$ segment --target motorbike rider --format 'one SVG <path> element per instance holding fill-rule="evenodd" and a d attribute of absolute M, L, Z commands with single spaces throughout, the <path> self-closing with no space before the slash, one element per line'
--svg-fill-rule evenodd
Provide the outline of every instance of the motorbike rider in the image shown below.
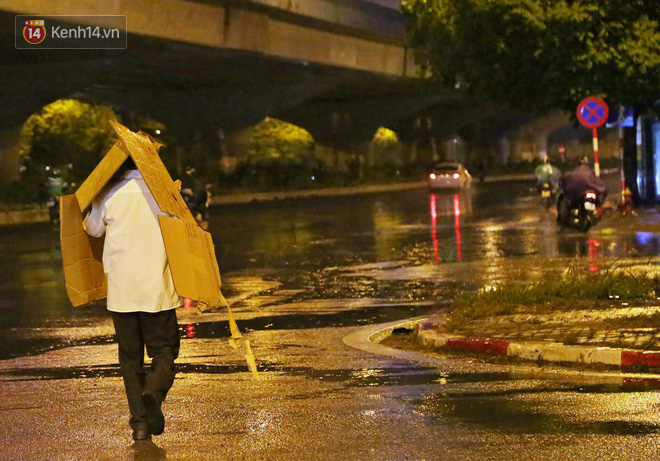
<path fill-rule="evenodd" d="M 563 215 L 562 213 L 569 209 L 572 203 L 577 200 L 581 200 L 588 191 L 593 191 L 597 194 L 596 203 L 597 206 L 602 206 L 607 194 L 607 188 L 603 180 L 597 177 L 589 165 L 588 157 L 584 156 L 580 159 L 580 164 L 574 169 L 560 178 L 559 185 L 561 189 L 561 193 L 557 202 L 558 218 Z"/>
<path fill-rule="evenodd" d="M 59 225 L 60 213 L 59 201 L 68 185 L 64 179 L 59 169 L 55 168 L 51 169 L 48 166 L 49 175 L 47 179 L 47 189 L 48 197 L 47 202 L 51 224 Z"/>
<path fill-rule="evenodd" d="M 542 162 L 535 170 L 535 174 L 537 178 L 537 187 L 540 191 L 545 184 L 550 185 L 551 190 L 555 190 L 558 184 L 561 174 L 560 170 L 550 163 L 548 156 L 544 156 Z"/>

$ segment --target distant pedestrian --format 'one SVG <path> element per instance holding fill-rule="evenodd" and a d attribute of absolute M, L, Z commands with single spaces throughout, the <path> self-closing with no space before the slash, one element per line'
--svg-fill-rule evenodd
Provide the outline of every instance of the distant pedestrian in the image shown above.
<path fill-rule="evenodd" d="M 107 307 L 113 318 L 119 353 L 119 360 L 130 412 L 129 424 L 133 431 L 133 440 L 143 440 L 164 433 L 164 420 L 161 405 L 173 383 L 175 375 L 175 361 L 178 356 L 180 341 L 175 308 L 182 302 L 176 293 L 158 221 L 158 215 L 163 215 L 136 166 L 130 158 L 122 165 L 118 182 L 112 183 L 94 200 L 91 211 L 85 218 L 84 223 L 87 234 L 98 237 L 106 234 L 102 259 L 108 282 Z M 149 370 L 144 370 L 144 347 L 152 361 Z"/>

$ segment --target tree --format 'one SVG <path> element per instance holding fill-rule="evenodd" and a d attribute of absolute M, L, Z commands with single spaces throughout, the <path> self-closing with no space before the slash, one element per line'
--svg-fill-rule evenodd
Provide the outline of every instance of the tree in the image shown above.
<path fill-rule="evenodd" d="M 407 19 L 413 44 L 426 54 L 428 62 L 423 70 L 434 80 L 445 87 L 460 88 L 483 99 L 536 109 L 565 109 L 574 112 L 580 100 L 587 96 L 596 95 L 604 97 L 613 108 L 620 104 L 646 106 L 660 99 L 660 3 L 656 0 L 403 0 L 402 10 Z"/>
<path fill-rule="evenodd" d="M 29 117 L 21 129 L 19 151 L 27 177 L 32 181 L 43 181 L 47 167 L 51 170 L 57 168 L 68 173 L 68 181 L 78 183 L 85 179 L 115 142 L 116 136 L 108 120 L 118 118 L 111 108 L 99 105 L 93 105 L 76 100 L 62 99 L 45 106 L 38 112 Z"/>
<path fill-rule="evenodd" d="M 260 190 L 294 186 L 299 187 L 309 187 L 322 170 L 322 165 L 313 157 L 314 147 L 314 140 L 310 133 L 295 125 L 274 118 L 266 117 L 263 121 L 253 127 L 249 133 L 247 158 L 238 164 L 234 174 L 241 182 L 248 183 Z"/>
<path fill-rule="evenodd" d="M 400 156 L 400 143 L 397 134 L 393 131 L 384 127 L 379 127 L 372 140 L 372 154 L 380 165 L 394 166 L 402 164 L 402 160 Z"/>
<path fill-rule="evenodd" d="M 248 155 L 255 158 L 286 158 L 294 160 L 298 160 L 309 156 L 313 153 L 314 145 L 314 140 L 310 133 L 303 129 L 295 125 L 272 118 L 268 117 L 253 128 L 250 135 Z"/>

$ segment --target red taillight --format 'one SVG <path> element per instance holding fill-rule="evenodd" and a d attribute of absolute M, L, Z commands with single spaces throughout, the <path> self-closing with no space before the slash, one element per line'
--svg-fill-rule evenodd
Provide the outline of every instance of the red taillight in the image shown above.
<path fill-rule="evenodd" d="M 455 173 L 451 176 L 455 179 L 459 179 L 461 175 L 460 173 Z"/>
<path fill-rule="evenodd" d="M 434 173 L 432 173 L 429 175 L 430 179 L 435 180 L 436 178 L 436 174 Z"/>
<path fill-rule="evenodd" d="M 586 196 L 586 199 L 596 200 L 596 193 L 592 192 L 587 192 L 585 198 Z"/>

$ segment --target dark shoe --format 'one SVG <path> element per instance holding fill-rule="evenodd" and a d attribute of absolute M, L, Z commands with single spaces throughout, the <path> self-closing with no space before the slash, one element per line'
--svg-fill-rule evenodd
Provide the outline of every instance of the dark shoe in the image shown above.
<path fill-rule="evenodd" d="M 132 436 L 135 441 L 147 440 L 151 438 L 151 435 L 147 429 L 137 429 L 139 430 L 134 430 Z"/>
<path fill-rule="evenodd" d="M 149 433 L 155 435 L 159 435 L 163 433 L 164 429 L 164 416 L 162 412 L 160 403 L 155 395 L 146 392 L 142 394 L 142 401 L 145 407 L 146 413 L 146 422 Z"/>

